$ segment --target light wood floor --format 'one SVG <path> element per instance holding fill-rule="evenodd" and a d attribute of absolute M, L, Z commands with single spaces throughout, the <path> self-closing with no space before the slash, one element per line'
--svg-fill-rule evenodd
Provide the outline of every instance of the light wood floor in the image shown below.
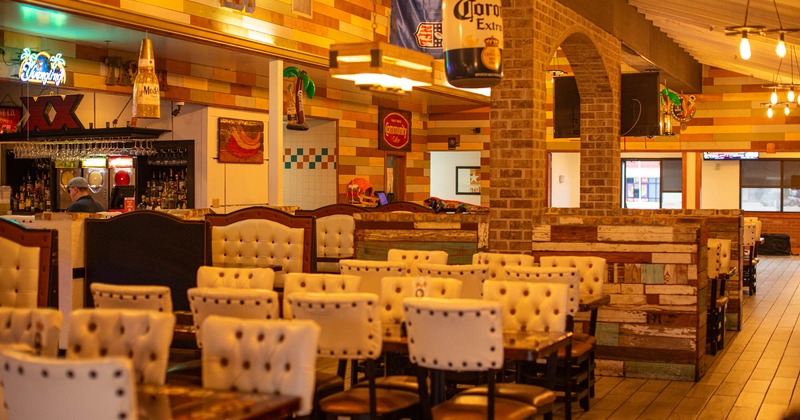
<path fill-rule="evenodd" d="M 783 419 L 790 409 L 800 409 L 800 384 L 797 379 L 800 372 L 800 257 L 779 257 L 761 257 L 758 269 L 757 294 L 752 297 L 745 294 L 742 331 L 728 335 L 725 349 L 716 355 L 709 371 L 699 382 L 684 382 L 657 380 L 599 377 L 596 386 L 596 397 L 591 402 L 591 411 L 585 412 L 575 404 L 572 417 L 583 420 L 594 419 Z M 563 418 L 563 408 L 556 413 L 555 418 Z"/>

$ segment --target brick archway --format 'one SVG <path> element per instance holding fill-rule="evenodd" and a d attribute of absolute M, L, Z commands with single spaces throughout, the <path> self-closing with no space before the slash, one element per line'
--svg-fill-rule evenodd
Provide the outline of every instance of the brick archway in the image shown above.
<path fill-rule="evenodd" d="M 582 209 L 604 210 L 605 209 L 620 209 L 620 175 L 619 126 L 619 97 L 620 81 L 619 61 L 613 66 L 607 67 L 595 45 L 589 37 L 582 33 L 572 33 L 561 42 L 561 47 L 574 72 L 581 100 L 580 203 Z"/>
<path fill-rule="evenodd" d="M 546 69 L 559 43 L 569 53 L 570 64 L 582 64 L 584 77 L 578 77 L 581 96 L 586 92 L 587 102 L 581 106 L 582 116 L 581 187 L 581 205 L 602 210 L 619 207 L 619 190 L 618 99 L 619 83 L 620 41 L 555 0 L 507 0 L 503 2 L 504 50 L 504 81 L 492 90 L 490 173 L 490 205 L 489 248 L 495 252 L 530 252 L 535 225 L 545 213 L 546 197 L 547 162 L 545 149 L 547 76 Z M 597 111 L 599 121 L 588 115 Z"/>

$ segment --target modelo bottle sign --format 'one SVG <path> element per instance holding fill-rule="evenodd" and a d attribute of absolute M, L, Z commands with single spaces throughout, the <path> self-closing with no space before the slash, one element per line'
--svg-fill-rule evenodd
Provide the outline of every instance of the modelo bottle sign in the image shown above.
<path fill-rule="evenodd" d="M 447 80 L 452 86 L 463 88 L 483 88 L 497 85 L 502 79 L 502 66 L 503 32 L 500 0 L 443 0 L 442 4 L 443 46 Z"/>

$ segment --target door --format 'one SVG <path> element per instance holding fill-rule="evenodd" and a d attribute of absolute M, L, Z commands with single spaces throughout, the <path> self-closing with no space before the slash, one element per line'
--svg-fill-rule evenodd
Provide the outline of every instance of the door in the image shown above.
<path fill-rule="evenodd" d="M 387 196 L 390 202 L 397 201 L 404 201 L 405 197 L 405 177 L 406 159 L 405 154 L 399 153 L 387 152 L 385 168 L 385 185 Z"/>

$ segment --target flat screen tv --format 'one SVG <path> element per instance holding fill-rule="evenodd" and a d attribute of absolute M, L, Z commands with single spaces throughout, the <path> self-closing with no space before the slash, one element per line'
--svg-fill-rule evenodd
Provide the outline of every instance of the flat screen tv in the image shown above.
<path fill-rule="evenodd" d="M 640 137 L 661 135 L 660 114 L 660 97 L 659 72 L 649 73 L 631 73 L 621 74 L 620 117 L 620 135 Z"/>
<path fill-rule="evenodd" d="M 703 152 L 703 156 L 704 160 L 754 160 L 759 158 L 759 152 Z"/>
<path fill-rule="evenodd" d="M 554 103 L 553 116 L 554 138 L 571 138 L 580 137 L 580 97 L 574 76 L 563 76 L 554 79 Z"/>

